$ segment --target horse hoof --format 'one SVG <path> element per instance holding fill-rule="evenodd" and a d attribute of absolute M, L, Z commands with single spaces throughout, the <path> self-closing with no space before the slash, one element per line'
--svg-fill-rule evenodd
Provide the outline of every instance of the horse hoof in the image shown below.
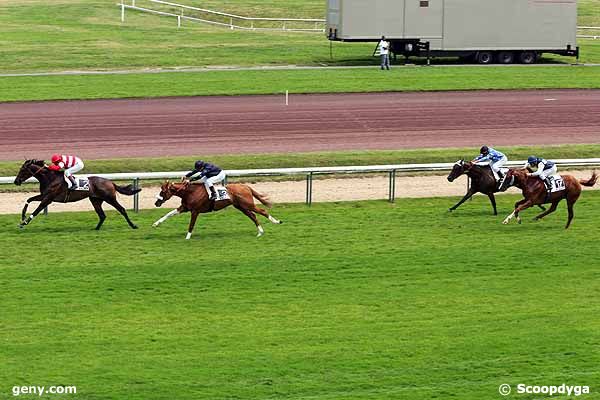
<path fill-rule="evenodd" d="M 25 225 L 26 224 L 19 224 L 18 227 L 20 229 L 24 229 Z"/>
<path fill-rule="evenodd" d="M 154 228 L 158 227 L 158 223 L 153 223 L 152 226 Z"/>
<path fill-rule="evenodd" d="M 138 226 L 136 225 L 131 225 L 131 228 L 134 229 L 138 229 Z"/>
<path fill-rule="evenodd" d="M 454 211 L 451 207 L 450 209 L 449 207 L 448 212 L 453 212 Z"/>

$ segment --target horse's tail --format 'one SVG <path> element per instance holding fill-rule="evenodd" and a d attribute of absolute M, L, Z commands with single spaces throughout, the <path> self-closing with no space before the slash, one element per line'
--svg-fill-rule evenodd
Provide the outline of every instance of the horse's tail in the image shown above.
<path fill-rule="evenodd" d="M 579 183 L 585 186 L 591 187 L 595 185 L 597 181 L 598 176 L 596 172 L 594 171 L 590 179 L 586 180 L 579 180 Z"/>
<path fill-rule="evenodd" d="M 132 184 L 130 184 L 126 186 L 120 186 L 116 184 L 114 184 L 116 191 L 122 194 L 130 196 L 135 194 L 141 191 L 143 189 L 139 188 L 135 189 L 134 188 Z"/>
<path fill-rule="evenodd" d="M 269 208 L 271 208 L 273 204 L 272 202 L 267 195 L 259 193 L 251 187 L 249 186 L 250 189 L 254 198 L 258 199 L 262 204 Z"/>

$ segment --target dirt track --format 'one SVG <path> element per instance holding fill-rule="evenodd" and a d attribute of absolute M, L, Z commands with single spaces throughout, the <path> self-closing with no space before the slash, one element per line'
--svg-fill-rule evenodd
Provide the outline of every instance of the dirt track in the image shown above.
<path fill-rule="evenodd" d="M 284 96 L 202 97 L 137 100 L 62 101 L 55 102 L 0 103 L 0 160 L 17 160 L 23 157 L 47 158 L 54 152 L 76 153 L 85 158 L 101 158 L 279 152 L 478 146 L 485 142 L 495 145 L 522 145 L 600 142 L 600 90 L 541 90 L 537 91 L 494 91 L 324 95 L 291 95 L 289 107 L 284 105 Z"/>

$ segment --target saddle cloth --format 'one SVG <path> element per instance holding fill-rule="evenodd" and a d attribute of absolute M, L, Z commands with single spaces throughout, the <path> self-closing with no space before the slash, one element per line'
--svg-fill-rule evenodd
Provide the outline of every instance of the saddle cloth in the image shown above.
<path fill-rule="evenodd" d="M 565 190 L 565 184 L 563 178 L 558 174 L 554 174 L 554 175 L 547 177 L 551 180 L 552 186 L 550 191 L 551 193 L 558 192 L 564 190 Z"/>
<path fill-rule="evenodd" d="M 228 200 L 231 198 L 230 197 L 226 188 L 222 186 L 217 186 L 215 185 L 214 187 L 217 194 L 217 198 L 215 200 L 217 201 L 224 200 Z"/>
<path fill-rule="evenodd" d="M 89 189 L 89 179 L 82 177 L 78 177 L 74 176 L 76 184 L 74 190 L 79 191 L 88 191 Z"/>

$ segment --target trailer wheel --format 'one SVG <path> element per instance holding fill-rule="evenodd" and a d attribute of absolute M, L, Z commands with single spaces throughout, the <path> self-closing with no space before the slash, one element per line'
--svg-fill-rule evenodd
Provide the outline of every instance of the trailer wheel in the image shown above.
<path fill-rule="evenodd" d="M 532 64 L 536 62 L 537 58 L 537 54 L 533 51 L 524 51 L 520 53 L 519 57 L 519 61 L 523 64 Z"/>
<path fill-rule="evenodd" d="M 476 60 L 478 64 L 491 64 L 493 61 L 493 53 L 488 51 L 482 51 L 477 53 Z"/>
<path fill-rule="evenodd" d="M 514 61 L 514 54 L 513 52 L 509 52 L 503 51 L 498 54 L 498 62 L 501 64 L 512 64 Z"/>

